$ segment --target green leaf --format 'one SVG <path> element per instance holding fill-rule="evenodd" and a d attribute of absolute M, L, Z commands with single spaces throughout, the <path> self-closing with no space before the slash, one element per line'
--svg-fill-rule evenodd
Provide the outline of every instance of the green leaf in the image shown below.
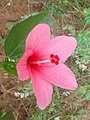
<path fill-rule="evenodd" d="M 76 114 L 77 115 L 84 115 L 85 114 L 85 110 L 83 108 L 79 110 Z"/>
<path fill-rule="evenodd" d="M 86 92 L 88 93 L 85 94 L 84 100 L 90 100 L 90 90 Z"/>
<path fill-rule="evenodd" d="M 68 113 L 68 115 L 72 116 L 74 113 L 74 109 L 71 109 Z"/>
<path fill-rule="evenodd" d="M 10 31 L 12 28 L 16 23 L 17 22 L 8 22 L 7 21 L 6 26 Z"/>
<path fill-rule="evenodd" d="M 58 99 L 60 100 L 60 96 L 59 89 L 58 87 L 55 87 L 55 91 Z"/>
<path fill-rule="evenodd" d="M 90 35 L 90 31 L 83 31 L 81 32 L 75 36 L 78 43 L 77 48 L 73 55 L 75 58 L 75 55 L 80 56 L 80 62 L 86 64 L 89 62 L 89 58 L 88 60 L 89 55 L 88 54 L 90 50 L 89 43 L 90 39 L 89 41 Z"/>
<path fill-rule="evenodd" d="M 59 4 L 67 5 L 68 4 L 68 0 L 57 0 Z"/>
<path fill-rule="evenodd" d="M 74 120 L 79 120 L 79 119 L 76 115 Z"/>
<path fill-rule="evenodd" d="M 3 38 L 1 41 L 0 39 L 0 44 L 4 46 L 5 40 Z"/>
<path fill-rule="evenodd" d="M 18 56 L 23 54 L 25 45 L 25 40 L 28 34 L 32 29 L 34 27 L 38 24 L 41 23 L 48 23 L 49 17 L 49 11 L 47 10 L 43 12 L 42 12 L 37 15 L 33 16 L 31 16 L 28 18 L 22 21 L 17 23 L 17 24 L 14 25 L 9 34 L 5 42 L 5 48 L 4 46 L 6 56 L 10 58 L 14 58 Z"/>
<path fill-rule="evenodd" d="M 78 88 L 76 92 L 83 95 L 87 94 L 88 91 L 90 91 L 90 85 L 88 84 L 84 86 Z"/>
<path fill-rule="evenodd" d="M 0 120 L 15 120 L 14 116 L 11 110 L 7 112 Z"/>
<path fill-rule="evenodd" d="M 2 117 L 3 113 L 1 109 L 0 110 L 0 119 Z"/>
<path fill-rule="evenodd" d="M 86 16 L 90 15 L 90 6 L 89 8 L 85 8 L 83 12 L 83 15 Z"/>
<path fill-rule="evenodd" d="M 3 68 L 3 63 L 0 63 L 0 68 Z"/>
<path fill-rule="evenodd" d="M 85 18 L 86 23 L 89 24 L 90 24 L 90 6 L 89 8 L 85 8 L 83 11 L 83 14 Z"/>
<path fill-rule="evenodd" d="M 81 87 L 77 89 L 77 93 L 79 93 L 84 95 L 85 94 L 87 90 L 86 87 Z"/>
<path fill-rule="evenodd" d="M 6 59 L 3 64 L 3 69 L 8 73 L 14 76 L 17 76 L 16 65 L 15 61 L 9 60 L 11 59 Z"/>
<path fill-rule="evenodd" d="M 85 19 L 87 24 L 90 24 L 90 16 L 87 16 Z"/>

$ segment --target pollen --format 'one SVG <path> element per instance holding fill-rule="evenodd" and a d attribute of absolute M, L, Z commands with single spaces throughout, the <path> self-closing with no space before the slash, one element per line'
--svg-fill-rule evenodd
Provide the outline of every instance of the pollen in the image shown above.
<path fill-rule="evenodd" d="M 55 58 L 58 62 L 60 59 L 57 54 L 56 56 L 55 54 Z"/>
<path fill-rule="evenodd" d="M 53 59 L 51 59 L 51 63 L 55 63 L 56 61 Z"/>
<path fill-rule="evenodd" d="M 52 54 L 51 53 L 50 58 L 54 58 L 54 54 Z"/>
<path fill-rule="evenodd" d="M 52 64 L 53 63 L 56 65 L 60 64 L 59 63 L 60 57 L 59 59 L 58 55 L 51 54 L 50 56 L 50 60 Z"/>
<path fill-rule="evenodd" d="M 55 61 L 55 65 L 58 65 L 60 63 L 57 61 Z"/>

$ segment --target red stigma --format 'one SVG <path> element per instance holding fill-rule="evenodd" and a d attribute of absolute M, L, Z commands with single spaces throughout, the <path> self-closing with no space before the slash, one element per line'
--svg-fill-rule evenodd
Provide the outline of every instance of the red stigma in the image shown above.
<path fill-rule="evenodd" d="M 51 54 L 50 56 L 51 62 L 51 63 L 55 63 L 55 65 L 58 65 L 59 63 L 60 57 L 59 59 L 58 55 Z"/>
<path fill-rule="evenodd" d="M 51 63 L 55 63 L 56 61 L 53 59 L 51 59 Z"/>
<path fill-rule="evenodd" d="M 57 61 L 55 61 L 55 65 L 58 65 L 60 63 Z"/>
<path fill-rule="evenodd" d="M 60 59 L 57 54 L 56 56 L 55 54 L 55 59 L 59 61 Z"/>
<path fill-rule="evenodd" d="M 51 53 L 50 58 L 54 58 L 54 54 L 52 54 Z"/>

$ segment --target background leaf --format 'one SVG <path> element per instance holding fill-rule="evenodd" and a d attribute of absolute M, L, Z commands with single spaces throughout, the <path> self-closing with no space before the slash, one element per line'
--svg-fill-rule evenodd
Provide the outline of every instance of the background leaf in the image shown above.
<path fill-rule="evenodd" d="M 17 76 L 16 65 L 15 61 L 14 61 L 10 59 L 5 59 L 5 61 L 3 63 L 3 67 L 4 71 L 5 71 L 10 74 L 14 76 Z"/>
<path fill-rule="evenodd" d="M 2 110 L 0 108 L 0 120 L 3 114 Z"/>
<path fill-rule="evenodd" d="M 17 22 L 8 22 L 7 21 L 6 26 L 10 31 L 12 28 L 16 23 Z"/>
<path fill-rule="evenodd" d="M 3 38 L 1 41 L 0 39 L 0 43 L 3 47 L 4 46 L 5 40 Z"/>
<path fill-rule="evenodd" d="M 25 41 L 26 38 L 28 34 L 32 29 L 33 27 L 40 23 L 48 23 L 49 17 L 49 11 L 47 10 L 43 12 L 42 12 L 37 15 L 33 16 L 31 16 L 25 20 L 24 20 L 20 22 L 19 22 L 14 26 L 13 27 L 10 32 L 5 42 L 5 46 L 4 49 L 5 47 L 5 52 L 6 56 L 10 58 L 14 58 L 18 56 L 18 55 L 22 55 L 24 51 Z"/>
<path fill-rule="evenodd" d="M 84 100 L 90 100 L 90 90 L 86 92 L 88 93 L 85 94 Z"/>
<path fill-rule="evenodd" d="M 83 12 L 83 14 L 85 18 L 86 23 L 89 24 L 90 24 L 90 6 L 89 8 L 85 8 Z"/>
<path fill-rule="evenodd" d="M 76 114 L 77 115 L 84 115 L 85 114 L 85 110 L 83 108 L 79 110 Z"/>
<path fill-rule="evenodd" d="M 1 120 L 15 120 L 14 116 L 11 110 L 9 111 L 1 118 L 0 119 Z"/>

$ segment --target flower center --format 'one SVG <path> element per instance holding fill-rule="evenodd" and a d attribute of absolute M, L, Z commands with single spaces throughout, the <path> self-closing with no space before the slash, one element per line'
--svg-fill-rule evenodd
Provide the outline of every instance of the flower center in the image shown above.
<path fill-rule="evenodd" d="M 50 57 L 51 63 L 55 63 L 53 64 L 58 65 L 59 63 L 60 57 L 59 59 L 58 55 L 51 54 Z"/>
<path fill-rule="evenodd" d="M 49 59 L 40 61 L 28 61 L 29 64 L 38 64 L 39 65 L 40 64 L 52 62 L 50 63 L 57 65 L 59 64 L 60 57 L 59 59 L 58 55 L 51 54 Z"/>

